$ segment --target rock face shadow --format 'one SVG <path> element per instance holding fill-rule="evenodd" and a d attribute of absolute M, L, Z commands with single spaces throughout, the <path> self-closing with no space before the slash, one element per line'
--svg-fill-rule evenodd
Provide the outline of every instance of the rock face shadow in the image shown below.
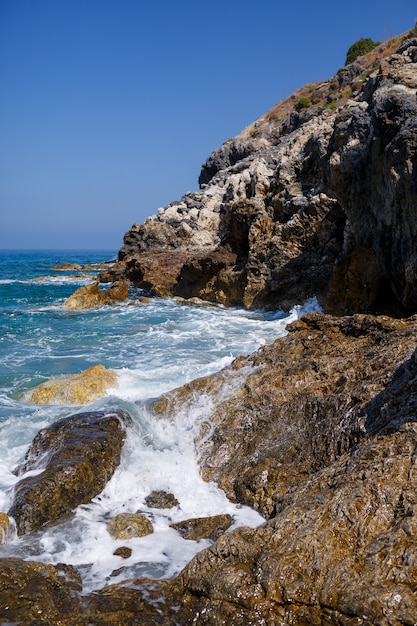
<path fill-rule="evenodd" d="M 386 434 L 397 432 L 406 422 L 417 422 L 417 348 L 412 356 L 406 361 L 396 370 L 387 386 L 382 391 L 366 404 L 363 410 L 364 417 L 366 415 L 365 424 L 366 432 L 371 435 Z"/>

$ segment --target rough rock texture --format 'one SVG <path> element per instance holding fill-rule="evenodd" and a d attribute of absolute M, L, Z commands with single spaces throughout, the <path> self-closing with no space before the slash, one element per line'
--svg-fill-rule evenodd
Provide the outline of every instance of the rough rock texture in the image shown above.
<path fill-rule="evenodd" d="M 151 521 L 143 515 L 136 513 L 121 513 L 112 518 L 108 524 L 107 528 L 109 533 L 113 539 L 124 540 L 134 537 L 141 537 L 153 533 L 153 527 Z"/>
<path fill-rule="evenodd" d="M 4 541 L 9 531 L 10 527 L 10 521 L 8 516 L 6 513 L 0 512 L 0 544 L 4 543 Z"/>
<path fill-rule="evenodd" d="M 145 502 L 147 506 L 151 508 L 164 509 L 170 509 L 180 504 L 174 495 L 174 494 L 161 490 L 154 490 L 145 498 Z"/>
<path fill-rule="evenodd" d="M 72 310 L 93 308 L 97 306 L 106 305 L 112 305 L 118 302 L 124 301 L 128 299 L 128 283 L 124 280 L 118 280 L 109 289 L 100 289 L 98 281 L 79 288 L 62 304 L 64 308 Z"/>
<path fill-rule="evenodd" d="M 124 441 L 126 428 L 131 422 L 130 416 L 121 409 L 111 413 L 102 411 L 83 413 L 59 420 L 37 434 L 26 454 L 24 461 L 15 472 L 19 476 L 30 470 L 43 468 L 42 472 L 34 476 L 24 477 L 15 485 L 14 500 L 7 515 L 14 518 L 19 535 L 35 530 L 47 523 L 55 522 L 63 516 L 72 512 L 78 505 L 88 502 L 101 491 L 119 464 L 121 451 Z"/>
<path fill-rule="evenodd" d="M 214 541 L 218 539 L 232 524 L 232 517 L 228 514 L 221 514 L 215 516 L 200 518 L 193 518 L 171 524 L 170 527 L 173 528 L 179 532 L 184 539 L 198 541 L 204 538 L 208 538 Z"/>
<path fill-rule="evenodd" d="M 22 625 L 53 624 L 69 624 L 73 615 L 79 611 L 80 605 L 80 594 L 82 587 L 80 575 L 76 569 L 70 566 L 61 564 L 55 567 L 51 565 L 17 559 L 0 559 L 0 624 L 7 624 L 17 623 Z"/>
<path fill-rule="evenodd" d="M 24 396 L 26 401 L 41 404 L 56 404 L 60 405 L 75 404 L 87 404 L 95 401 L 104 396 L 107 390 L 116 384 L 117 380 L 117 373 L 107 369 L 101 365 L 91 367 L 79 374 L 62 376 L 40 384 Z"/>
<path fill-rule="evenodd" d="M 233 499 L 256 506 L 271 518 L 257 529 L 241 528 L 222 534 L 216 543 L 198 554 L 174 580 L 137 579 L 107 587 L 81 599 L 70 622 L 62 611 L 62 624 L 136 624 L 262 626 L 371 626 L 413 626 L 417 613 L 417 465 L 417 317 L 403 320 L 360 315 L 343 318 L 312 314 L 290 326 L 289 334 L 251 356 L 239 359 L 216 376 L 199 379 L 168 395 L 154 406 L 160 411 L 170 412 L 178 402 L 181 412 L 201 391 L 212 396 L 214 429 L 202 423 L 197 443 L 204 470 L 220 481 Z M 27 618 L 14 603 L 9 621 Z M 5 584 L 9 590 L 16 575 L 12 569 Z M 36 607 L 39 595 L 33 594 Z"/>
<path fill-rule="evenodd" d="M 415 247 L 417 228 L 416 200 L 417 194 L 417 39 L 413 39 L 399 48 L 397 53 L 382 62 L 379 72 L 369 78 L 359 100 L 347 103 L 337 115 L 328 149 L 326 184 L 328 190 L 342 205 L 347 218 L 343 254 L 334 278 L 334 298 L 336 302 L 342 297 L 343 306 L 351 311 L 366 307 L 383 308 L 389 300 L 402 312 L 413 312 L 417 310 L 417 257 Z M 361 275 L 362 283 L 356 284 Z"/>
<path fill-rule="evenodd" d="M 230 499 L 250 505 L 268 518 L 274 515 L 289 487 L 301 484 L 314 472 L 328 465 L 359 442 L 371 430 L 379 430 L 382 424 L 374 425 L 381 419 L 366 413 L 365 408 L 372 399 L 385 388 L 395 374 L 414 366 L 417 331 L 417 318 L 398 320 L 381 316 L 376 317 L 363 315 L 341 318 L 312 313 L 287 327 L 288 335 L 244 358 L 240 357 L 218 375 L 197 379 L 157 400 L 153 405 L 156 411 L 168 414 L 192 405 L 197 394 L 206 394 L 213 411 L 200 425 L 196 442 L 202 473 L 205 479 L 216 481 Z"/>
<path fill-rule="evenodd" d="M 101 275 L 101 280 L 108 281 L 123 277 L 156 295 L 174 295 L 187 298 L 194 297 L 229 305 L 242 304 L 247 307 L 287 308 L 316 295 L 326 311 L 337 313 L 371 312 L 404 315 L 417 311 L 417 262 L 413 244 L 417 234 L 417 224 L 414 209 L 417 197 L 417 102 L 417 42 L 415 29 L 406 42 L 399 36 L 342 69 L 328 81 L 307 86 L 274 108 L 212 154 L 202 167 L 199 191 L 187 194 L 179 201 L 159 210 L 142 225 L 135 224 L 125 236 L 117 264 Z"/>

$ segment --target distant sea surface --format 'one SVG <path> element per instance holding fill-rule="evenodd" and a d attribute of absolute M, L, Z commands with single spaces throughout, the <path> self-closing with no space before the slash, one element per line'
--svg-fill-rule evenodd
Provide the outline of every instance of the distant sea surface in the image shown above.
<path fill-rule="evenodd" d="M 151 298 L 149 303 L 130 306 L 126 303 L 83 311 L 68 311 L 61 305 L 77 288 L 90 282 L 98 272 L 87 270 L 56 270 L 57 266 L 67 263 L 87 266 L 116 260 L 116 250 L 47 251 L 3 250 L 0 254 L 0 511 L 7 512 L 13 499 L 13 488 L 17 481 L 12 469 L 22 460 L 28 446 L 38 431 L 60 418 L 85 410 L 125 408 L 135 422 L 128 434 L 120 465 L 102 493 L 89 504 L 79 507 L 71 520 L 40 532 L 12 539 L 0 547 L 0 557 L 13 556 L 55 564 L 61 562 L 76 566 L 81 572 L 86 592 L 135 576 L 171 577 L 177 574 L 198 551 L 210 544 L 208 540 L 197 542 L 185 540 L 169 527 L 170 523 L 190 518 L 227 513 L 233 515 L 234 525 L 258 526 L 264 519 L 249 508 L 231 504 L 215 484 L 205 482 L 200 478 L 193 448 L 195 429 L 209 411 L 204 402 L 197 403 L 195 409 L 184 414 L 179 409 L 173 421 L 155 420 L 148 406 L 152 399 L 197 377 L 217 372 L 239 355 L 246 355 L 283 335 L 287 324 L 309 310 L 319 310 L 314 300 L 289 312 L 248 311 L 238 308 L 184 306 L 169 298 Z M 118 383 L 103 399 L 88 406 L 35 405 L 25 401 L 25 392 L 42 382 L 64 374 L 78 373 L 97 363 L 119 372 Z M 119 512 L 139 512 L 149 517 L 155 527 L 152 535 L 121 542 L 112 540 L 107 531 L 108 520 Z M 144 499 L 153 490 L 164 490 L 174 494 L 180 504 L 169 510 L 148 509 Z M 122 562 L 113 552 L 122 544 L 132 548 L 132 556 Z M 138 299 L 143 292 L 131 287 L 130 299 Z M 114 574 L 123 565 L 123 573 Z"/>

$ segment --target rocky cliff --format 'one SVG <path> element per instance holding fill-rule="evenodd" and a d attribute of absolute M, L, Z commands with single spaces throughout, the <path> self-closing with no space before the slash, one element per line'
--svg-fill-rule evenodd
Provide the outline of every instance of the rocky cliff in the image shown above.
<path fill-rule="evenodd" d="M 417 260 L 414 243 L 417 232 L 416 204 L 417 192 L 416 154 L 417 140 L 417 32 L 412 31 L 407 35 L 392 39 L 338 72 L 329 81 L 305 86 L 215 151 L 203 165 L 199 179 L 200 189 L 161 209 L 141 225 L 135 224 L 125 236 L 116 267 L 100 275 L 103 282 L 125 277 L 156 295 L 176 295 L 247 307 L 287 308 L 316 295 L 324 309 L 337 314 L 364 312 L 404 315 L 417 311 Z"/>
<path fill-rule="evenodd" d="M 154 419 L 191 406 L 203 392 L 210 400 L 212 415 L 201 426 L 195 442 L 202 474 L 222 487 L 230 499 L 261 511 L 267 520 L 258 529 L 244 528 L 225 532 L 208 548 L 199 553 L 174 580 L 129 580 L 83 596 L 79 572 L 67 565 L 48 565 L 17 559 L 2 559 L 0 570 L 0 619 L 2 623 L 71 625 L 108 624 L 271 626 L 412 626 L 417 624 L 417 373 L 416 346 L 417 312 L 417 255 L 415 250 L 417 186 L 417 30 L 387 42 L 342 70 L 328 81 L 303 88 L 218 149 L 201 168 L 200 189 L 165 208 L 128 232 L 116 266 L 102 274 L 103 281 L 125 278 L 157 295 L 175 295 L 249 307 L 288 307 L 315 294 L 327 313 L 311 314 L 292 324 L 287 335 L 252 355 L 239 358 L 217 375 L 195 380 L 153 402 Z"/>

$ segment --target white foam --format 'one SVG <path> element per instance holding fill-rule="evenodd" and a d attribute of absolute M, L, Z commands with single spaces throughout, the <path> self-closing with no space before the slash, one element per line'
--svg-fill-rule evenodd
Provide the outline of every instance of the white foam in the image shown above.
<path fill-rule="evenodd" d="M 233 527 L 243 525 L 256 526 L 263 522 L 263 518 L 248 507 L 233 505 L 214 483 L 207 483 L 200 477 L 193 444 L 195 429 L 200 421 L 210 410 L 210 404 L 200 400 L 186 412 L 178 413 L 175 420 L 158 419 L 143 406 L 136 427 L 129 430 L 120 465 L 102 493 L 89 504 L 81 506 L 77 509 L 75 518 L 66 524 L 54 527 L 44 532 L 37 547 L 32 546 L 31 550 L 39 553 L 37 558 L 49 563 L 64 562 L 79 567 L 82 571 L 85 591 L 99 588 L 107 583 L 137 575 L 167 577 L 176 575 L 195 554 L 211 542 L 205 539 L 199 542 L 186 540 L 170 527 L 171 523 L 191 518 L 228 513 L 233 517 Z M 152 521 L 154 532 L 149 536 L 121 541 L 112 540 L 107 530 L 107 523 L 114 516 L 121 512 L 142 513 Z M 162 490 L 174 494 L 180 504 L 171 509 L 154 509 L 146 505 L 145 498 L 154 490 Z M 113 555 L 114 550 L 122 545 L 132 548 L 132 556 L 125 560 Z M 116 579 L 111 573 L 119 567 L 125 568 Z"/>
<path fill-rule="evenodd" d="M 200 394 L 185 408 L 179 406 L 173 418 L 157 417 L 147 407 L 147 401 L 196 378 L 219 371 L 240 354 L 246 354 L 286 333 L 285 326 L 306 312 L 320 309 L 315 300 L 293 309 L 289 315 L 232 309 L 182 306 L 169 299 L 159 299 L 138 307 L 121 306 L 92 311 L 66 312 L 54 303 L 38 312 L 54 320 L 49 324 L 38 317 L 35 325 L 28 324 L 27 334 L 16 338 L 17 351 L 5 354 L 4 361 L 16 374 L 0 397 L 0 510 L 7 510 L 12 501 L 12 488 L 18 479 L 11 471 L 22 458 L 29 444 L 38 431 L 52 422 L 76 411 L 68 407 L 31 406 L 11 398 L 10 393 L 39 378 L 74 371 L 79 361 L 80 370 L 98 362 L 118 371 L 118 383 L 102 400 L 78 410 L 123 407 L 132 415 L 134 426 L 129 429 L 120 465 L 101 494 L 89 504 L 78 507 L 72 520 L 38 533 L 17 539 L 1 548 L 4 555 L 29 557 L 52 563 L 64 562 L 77 566 L 82 574 L 86 591 L 133 576 L 174 576 L 208 541 L 187 541 L 170 527 L 171 523 L 194 517 L 202 517 L 226 513 L 233 517 L 233 527 L 241 525 L 258 526 L 264 519 L 252 509 L 232 504 L 214 483 L 205 483 L 200 476 L 194 446 L 196 430 L 203 420 L 209 425 L 213 398 Z M 112 540 L 107 530 L 108 520 L 118 513 L 138 511 L 149 517 L 154 525 L 154 534 L 121 542 Z M 144 500 L 154 489 L 173 493 L 180 504 L 172 509 L 150 509 Z M 112 554 L 121 544 L 132 548 L 132 556 L 125 560 Z M 228 394 L 246 372 L 240 371 L 231 376 L 223 391 Z M 123 571 L 115 577 L 111 573 L 122 567 Z"/>

